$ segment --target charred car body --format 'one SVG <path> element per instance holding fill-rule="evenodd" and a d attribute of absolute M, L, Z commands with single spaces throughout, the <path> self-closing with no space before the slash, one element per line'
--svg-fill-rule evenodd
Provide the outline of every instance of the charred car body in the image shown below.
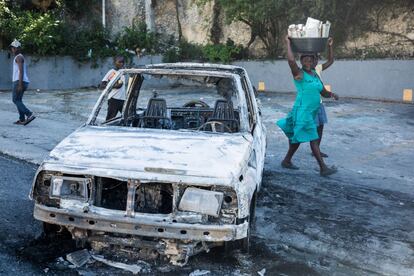
<path fill-rule="evenodd" d="M 59 143 L 37 170 L 30 197 L 35 201 L 34 217 L 48 225 L 55 225 L 67 229 L 78 242 L 90 244 L 96 250 L 119 247 L 144 254 L 167 256 L 174 264 L 185 264 L 190 256 L 214 246 L 226 244 L 237 241 L 242 248 L 248 249 L 251 224 L 254 214 L 256 195 L 260 188 L 264 163 L 266 143 L 265 131 L 251 83 L 244 69 L 231 66 L 195 64 L 159 64 L 140 69 L 121 69 L 102 93 L 87 123 Z M 105 122 L 106 100 L 114 85 L 125 78 L 126 98 L 122 114 Z"/>

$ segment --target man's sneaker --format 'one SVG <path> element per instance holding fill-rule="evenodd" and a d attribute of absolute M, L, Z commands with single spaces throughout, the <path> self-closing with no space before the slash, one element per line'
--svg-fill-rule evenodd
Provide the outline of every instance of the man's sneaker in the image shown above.
<path fill-rule="evenodd" d="M 25 121 L 17 120 L 19 121 L 14 122 L 14 124 L 19 125 L 24 125 Z"/>
<path fill-rule="evenodd" d="M 33 114 L 29 116 L 23 123 L 23 125 L 27 125 L 28 124 L 36 118 Z"/>

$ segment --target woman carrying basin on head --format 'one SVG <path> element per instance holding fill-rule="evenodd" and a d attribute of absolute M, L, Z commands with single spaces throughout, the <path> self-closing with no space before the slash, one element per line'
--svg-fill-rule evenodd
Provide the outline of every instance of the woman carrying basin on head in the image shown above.
<path fill-rule="evenodd" d="M 333 93 L 325 90 L 322 83 L 314 70 L 315 54 L 311 53 L 301 55 L 300 60 L 302 68 L 297 65 L 291 46 L 289 38 L 286 36 L 287 53 L 288 61 L 294 80 L 297 91 L 296 99 L 291 111 L 289 113 L 286 118 L 280 120 L 276 123 L 285 133 L 289 140 L 289 149 L 284 159 L 281 163 L 282 167 L 290 169 L 299 169 L 290 161 L 302 142 L 310 142 L 310 146 L 313 154 L 318 162 L 320 169 L 320 176 L 326 176 L 331 175 L 338 170 L 334 167 L 328 167 L 325 163 L 321 155 L 318 143 L 319 138 L 316 125 L 314 119 L 319 110 L 320 104 L 320 94 L 324 97 L 332 97 L 337 99 L 337 96 Z"/>

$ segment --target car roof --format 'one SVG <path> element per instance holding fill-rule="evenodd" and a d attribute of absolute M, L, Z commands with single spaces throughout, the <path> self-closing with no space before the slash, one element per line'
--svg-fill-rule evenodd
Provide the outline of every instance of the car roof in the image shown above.
<path fill-rule="evenodd" d="M 136 74 L 140 74 L 145 73 L 143 74 L 166 75 L 174 75 L 201 76 L 205 76 L 223 78 L 240 78 L 241 74 L 227 70 L 214 70 L 202 68 L 191 67 L 187 68 L 171 67 L 172 68 L 166 67 L 148 67 L 142 68 L 119 69 L 118 73 Z"/>
<path fill-rule="evenodd" d="M 146 69 L 147 68 L 180 69 L 201 70 L 226 72 L 235 73 L 239 75 L 240 75 L 245 72 L 244 68 L 237 66 L 220 64 L 204 63 L 178 62 L 180 63 L 168 63 L 152 64 L 146 65 Z"/>

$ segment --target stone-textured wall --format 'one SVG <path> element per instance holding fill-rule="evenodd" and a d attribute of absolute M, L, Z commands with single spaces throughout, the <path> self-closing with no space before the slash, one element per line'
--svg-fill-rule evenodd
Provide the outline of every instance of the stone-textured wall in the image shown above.
<path fill-rule="evenodd" d="M 204 44 L 209 42 L 211 25 L 212 23 L 212 5 L 208 4 L 201 8 L 196 5 L 193 0 L 180 0 L 177 2 L 181 2 L 180 16 L 181 26 L 184 39 L 185 37 L 188 41 L 196 43 Z"/>
<path fill-rule="evenodd" d="M 157 32 L 164 34 L 171 35 L 177 39 L 179 35 L 179 27 L 180 25 L 183 38 L 192 43 L 205 44 L 210 42 L 210 35 L 213 24 L 213 2 L 209 3 L 201 7 L 196 4 L 194 0 L 153 0 L 156 29 Z M 124 26 L 129 26 L 134 22 L 138 21 L 145 22 L 145 0 L 134 1 L 108 0 L 107 8 L 108 26 L 113 34 L 121 31 Z M 229 38 L 238 44 L 246 45 L 250 39 L 250 30 L 248 26 L 241 22 L 237 22 L 227 25 L 222 14 L 219 19 L 222 34 L 219 41 L 225 43 Z"/>
<path fill-rule="evenodd" d="M 178 39 L 179 33 L 179 25 L 181 25 L 181 29 L 182 35 L 187 41 L 200 44 L 204 44 L 209 42 L 209 34 L 211 26 L 212 12 L 212 5 L 208 4 L 202 8 L 198 7 L 193 0 L 157 0 L 155 6 L 156 28 L 158 32 L 165 34 L 171 35 Z M 178 11 L 178 18 L 177 15 L 177 9 Z"/>
<path fill-rule="evenodd" d="M 112 34 L 115 34 L 119 32 L 126 26 L 130 26 L 136 22 L 145 22 L 145 0 L 135 0 L 131 1 L 119 0 L 106 0 L 106 6 L 107 26 Z"/>
<path fill-rule="evenodd" d="M 154 8 L 155 19 L 156 31 L 159 33 L 171 35 L 178 39 L 178 25 L 175 7 L 175 0 L 158 0 Z"/>
<path fill-rule="evenodd" d="M 214 0 L 203 6 L 198 6 L 194 0 L 146 0 L 152 3 L 156 31 L 163 34 L 171 35 L 178 39 L 181 30 L 182 37 L 191 43 L 205 44 L 211 42 L 211 34 L 214 24 L 219 26 L 219 41 L 225 43 L 229 38 L 238 44 L 247 45 L 250 39 L 250 28 L 242 22 L 234 22 L 228 25 L 222 13 L 218 17 L 218 21 L 214 23 Z M 380 15 L 374 12 L 369 16 L 372 22 L 379 22 L 377 30 L 366 32 L 362 35 L 351 37 L 340 49 L 345 56 L 361 55 L 374 56 L 414 56 L 414 11 L 396 7 L 387 12 L 381 11 Z M 137 21 L 145 22 L 145 0 L 108 0 L 108 24 L 113 34 L 121 30 L 123 26 L 128 26 Z M 249 48 L 250 54 L 257 57 L 265 56 L 266 52 L 260 39 L 256 38 Z"/>
<path fill-rule="evenodd" d="M 414 12 L 410 10 L 400 8 L 396 8 L 380 14 L 373 12 L 370 16 L 371 20 L 379 22 L 378 26 L 374 26 L 374 29 L 366 32 L 362 35 L 354 38 L 350 37 L 348 41 L 345 44 L 342 50 L 350 55 L 353 53 L 358 53 L 370 57 L 370 55 L 379 56 L 383 55 L 388 57 L 399 56 L 414 56 Z"/>

